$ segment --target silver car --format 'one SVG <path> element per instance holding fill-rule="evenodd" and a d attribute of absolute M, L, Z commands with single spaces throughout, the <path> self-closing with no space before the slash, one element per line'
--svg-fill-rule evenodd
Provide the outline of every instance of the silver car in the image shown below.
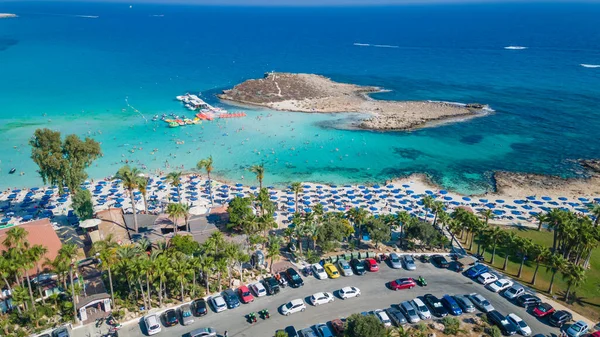
<path fill-rule="evenodd" d="M 213 306 L 213 308 L 217 313 L 220 312 L 227 310 L 227 305 L 222 295 L 218 294 L 210 298 L 210 301 Z"/>
<path fill-rule="evenodd" d="M 471 301 L 467 296 L 463 295 L 455 295 L 454 298 L 455 300 L 462 309 L 463 311 L 467 313 L 471 313 L 475 311 L 475 307 Z"/>
<path fill-rule="evenodd" d="M 188 325 L 193 323 L 194 321 L 194 316 L 192 315 L 191 308 L 189 304 L 183 304 L 179 309 L 179 310 L 181 317 L 181 321 L 183 325 Z"/>
<path fill-rule="evenodd" d="M 402 257 L 402 261 L 405 269 L 412 271 L 416 270 L 416 266 L 412 255 L 403 255 Z"/>
<path fill-rule="evenodd" d="M 400 307 L 405 316 L 410 323 L 415 323 L 420 321 L 420 318 L 418 314 L 412 305 L 409 301 L 405 301 L 401 303 L 400 302 Z"/>
<path fill-rule="evenodd" d="M 395 253 L 391 253 L 389 256 L 391 267 L 395 269 L 401 269 L 402 267 L 402 263 L 399 256 Z"/>
<path fill-rule="evenodd" d="M 202 328 L 196 329 L 190 332 L 190 337 L 216 337 L 217 335 L 216 329 L 209 327 L 207 328 Z"/>
<path fill-rule="evenodd" d="M 340 259 L 337 264 L 338 264 L 338 268 L 343 276 L 352 276 L 353 274 L 352 268 L 351 267 L 347 261 L 343 259 Z"/>
<path fill-rule="evenodd" d="M 401 311 L 395 308 L 392 307 L 385 310 L 387 312 L 389 317 L 395 325 L 399 326 L 402 325 L 407 324 L 407 320 L 404 315 Z"/>
<path fill-rule="evenodd" d="M 306 328 L 298 331 L 298 336 L 301 337 L 318 337 L 312 328 Z"/>
<path fill-rule="evenodd" d="M 486 313 L 495 310 L 491 303 L 481 295 L 477 293 L 470 293 L 469 298 L 473 304 Z"/>

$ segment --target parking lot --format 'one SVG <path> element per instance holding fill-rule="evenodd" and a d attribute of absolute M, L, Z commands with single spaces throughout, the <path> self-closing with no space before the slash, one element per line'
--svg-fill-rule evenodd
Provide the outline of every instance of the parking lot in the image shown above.
<path fill-rule="evenodd" d="M 400 302 L 430 293 L 440 297 L 446 294 L 454 295 L 478 292 L 490 301 L 496 309 L 505 315 L 515 313 L 526 321 L 533 331 L 533 334 L 558 335 L 559 330 L 550 326 L 543 320 L 539 320 L 524 309 L 510 302 L 501 296 L 486 289 L 481 285 L 459 273 L 435 267 L 431 264 L 417 262 L 417 270 L 392 269 L 383 264 L 378 272 L 358 276 L 340 277 L 336 279 L 317 280 L 314 276 L 304 277 L 304 286 L 298 289 L 287 287 L 276 295 L 258 298 L 250 304 L 243 304 L 237 308 L 219 313 L 209 310 L 208 315 L 195 319 L 194 324 L 186 326 L 178 325 L 163 329 L 157 336 L 182 336 L 199 327 L 215 327 L 221 336 L 226 329 L 230 336 L 272 336 L 276 330 L 292 325 L 298 330 L 310 326 L 364 311 L 387 308 Z M 416 277 L 420 275 L 427 279 L 428 286 L 395 291 L 388 289 L 385 284 L 399 277 Z M 296 313 L 286 317 L 280 314 L 280 306 L 297 297 L 302 299 L 308 304 L 305 312 Z M 312 294 L 323 291 L 333 292 L 336 297 L 335 302 L 315 307 L 309 304 L 308 299 Z M 141 319 L 138 324 L 127 324 L 119 331 L 119 335 L 125 337 L 139 337 L 147 335 Z M 337 296 L 337 290 L 346 286 L 354 286 L 360 288 L 362 295 L 357 298 L 342 300 Z M 248 323 L 245 317 L 249 312 L 256 312 L 266 308 L 271 314 L 271 318 L 264 320 L 260 318 L 253 324 Z"/>

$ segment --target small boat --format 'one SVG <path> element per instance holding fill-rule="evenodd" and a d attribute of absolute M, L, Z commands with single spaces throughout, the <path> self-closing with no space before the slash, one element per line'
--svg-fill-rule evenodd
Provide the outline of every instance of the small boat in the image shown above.
<path fill-rule="evenodd" d="M 179 124 L 176 122 L 169 122 L 169 127 L 173 128 L 178 127 L 179 127 Z"/>
<path fill-rule="evenodd" d="M 9 172 L 9 174 L 14 174 L 16 172 L 16 168 L 12 168 Z"/>

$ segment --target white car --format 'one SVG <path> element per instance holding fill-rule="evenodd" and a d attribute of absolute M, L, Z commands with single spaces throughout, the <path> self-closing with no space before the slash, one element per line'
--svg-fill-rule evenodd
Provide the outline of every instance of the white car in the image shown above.
<path fill-rule="evenodd" d="M 502 278 L 504 279 L 498 279 L 497 281 L 490 283 L 486 285 L 486 288 L 496 293 L 497 293 L 506 289 L 512 286 L 513 285 L 513 281 L 506 279 Z"/>
<path fill-rule="evenodd" d="M 389 317 L 385 311 L 381 309 L 378 309 L 373 312 L 378 319 L 383 323 L 385 327 L 389 327 L 393 324 L 392 323 Z"/>
<path fill-rule="evenodd" d="M 288 316 L 291 314 L 299 312 L 303 312 L 306 310 L 306 306 L 303 300 L 301 299 L 295 299 L 281 306 L 281 313 L 286 316 Z"/>
<path fill-rule="evenodd" d="M 417 298 L 415 298 L 411 303 L 417 312 L 420 318 L 424 320 L 426 319 L 430 319 L 431 317 L 431 313 L 427 307 L 422 301 L 421 299 Z"/>
<path fill-rule="evenodd" d="M 503 293 L 503 296 L 510 300 L 516 299 L 516 298 L 525 293 L 525 291 L 524 287 L 520 285 L 515 283 L 510 287 Z"/>
<path fill-rule="evenodd" d="M 359 297 L 361 293 L 359 288 L 353 287 L 344 287 L 338 291 L 339 295 L 342 299 L 345 299 L 355 297 Z"/>
<path fill-rule="evenodd" d="M 144 317 L 144 321 L 148 335 L 153 335 L 158 333 L 161 332 L 161 327 L 159 321 L 158 316 L 154 314 L 152 314 Z"/>
<path fill-rule="evenodd" d="M 267 294 L 267 292 L 264 286 L 261 282 L 257 282 L 255 283 L 250 285 L 251 290 L 252 290 L 256 297 L 260 297 L 268 295 Z"/>
<path fill-rule="evenodd" d="M 313 272 L 313 273 L 318 279 L 323 280 L 328 278 L 328 276 L 324 269 L 320 264 L 316 263 L 312 265 L 311 264 L 311 268 Z"/>
<path fill-rule="evenodd" d="M 512 313 L 508 315 L 507 314 L 506 319 L 515 325 L 523 336 L 527 336 L 531 335 L 532 331 L 525 321 L 515 314 L 513 313 Z"/>
<path fill-rule="evenodd" d="M 330 303 L 334 301 L 334 297 L 332 293 L 326 292 L 320 292 L 312 295 L 310 298 L 311 303 L 315 306 L 322 304 Z"/>
<path fill-rule="evenodd" d="M 227 305 L 223 297 L 219 294 L 216 295 L 210 298 L 210 301 L 216 313 L 221 312 L 227 310 Z"/>
<path fill-rule="evenodd" d="M 498 280 L 498 278 L 496 275 L 489 273 L 483 273 L 478 277 L 477 281 L 482 284 L 485 285 L 492 283 Z"/>

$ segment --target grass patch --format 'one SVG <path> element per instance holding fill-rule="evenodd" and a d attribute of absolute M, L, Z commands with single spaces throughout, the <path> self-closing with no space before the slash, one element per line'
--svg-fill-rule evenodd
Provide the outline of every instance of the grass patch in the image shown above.
<path fill-rule="evenodd" d="M 600 250 L 597 249 L 593 251 L 590 263 L 591 268 L 586 271 L 586 279 L 582 285 L 577 288 L 573 288 L 571 298 L 568 303 L 564 302 L 564 295 L 567 289 L 567 285 L 563 278 L 561 273 L 556 274 L 553 290 L 553 297 L 557 300 L 571 309 L 595 321 L 600 320 Z M 535 286 L 530 283 L 532 279 L 536 264 L 531 261 L 526 260 L 520 280 L 523 284 L 533 288 L 542 293 L 549 295 L 547 292 L 550 284 L 551 274 L 544 265 L 540 266 Z M 534 229 L 520 228 L 511 228 L 516 234 L 524 238 L 528 238 L 539 244 L 543 245 L 547 247 L 552 247 L 553 239 L 553 233 L 546 230 L 538 231 Z M 518 272 L 519 266 L 521 261 L 519 257 L 515 255 L 510 255 L 505 273 L 515 278 Z M 493 267 L 501 271 L 506 257 L 505 251 L 502 247 L 498 246 L 496 250 L 496 255 Z M 491 257 L 491 247 L 484 252 L 485 262 L 489 264 Z M 477 245 L 477 239 L 472 247 L 476 253 Z M 516 252 L 511 252 L 511 254 L 516 254 Z"/>

